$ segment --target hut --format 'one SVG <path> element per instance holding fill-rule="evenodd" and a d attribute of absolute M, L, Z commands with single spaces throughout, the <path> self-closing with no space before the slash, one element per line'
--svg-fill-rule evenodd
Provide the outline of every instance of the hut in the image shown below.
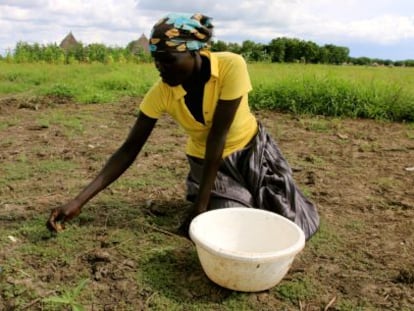
<path fill-rule="evenodd" d="M 147 37 L 143 34 L 142 34 L 140 38 L 137 40 L 131 42 L 130 45 L 130 51 L 134 54 L 136 54 L 143 51 L 144 52 L 149 53 L 149 41 Z"/>
<path fill-rule="evenodd" d="M 64 50 L 67 51 L 75 47 L 79 44 L 72 33 L 71 31 L 61 42 L 59 46 Z"/>

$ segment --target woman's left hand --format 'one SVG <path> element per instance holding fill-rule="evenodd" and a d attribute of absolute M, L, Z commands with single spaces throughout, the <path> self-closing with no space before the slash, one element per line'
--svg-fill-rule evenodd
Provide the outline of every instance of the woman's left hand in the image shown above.
<path fill-rule="evenodd" d="M 198 204 L 194 203 L 192 207 L 190 213 L 178 229 L 178 233 L 183 236 L 190 238 L 189 235 L 189 228 L 192 221 L 196 216 L 206 211 L 207 207 L 202 204 Z"/>

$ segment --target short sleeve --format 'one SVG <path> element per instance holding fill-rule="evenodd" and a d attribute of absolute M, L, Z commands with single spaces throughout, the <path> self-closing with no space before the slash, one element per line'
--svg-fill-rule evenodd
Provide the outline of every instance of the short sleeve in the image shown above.
<path fill-rule="evenodd" d="M 165 93 L 165 87 L 164 89 L 161 82 L 156 82 L 150 89 L 146 94 L 143 99 L 139 106 L 140 111 L 141 111 L 146 115 L 151 118 L 157 119 L 165 112 L 165 108 L 166 102 L 167 97 Z"/>
<path fill-rule="evenodd" d="M 226 64 L 223 68 L 222 76 L 223 75 L 222 85 L 219 98 L 223 100 L 232 100 L 240 97 L 246 94 L 252 90 L 251 82 L 247 68 L 247 64 L 242 56 L 237 54 L 232 54 L 232 57 L 226 60 Z"/>

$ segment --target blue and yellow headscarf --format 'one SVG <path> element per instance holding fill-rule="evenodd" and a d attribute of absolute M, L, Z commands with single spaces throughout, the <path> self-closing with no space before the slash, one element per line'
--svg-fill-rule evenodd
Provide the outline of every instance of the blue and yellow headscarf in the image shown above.
<path fill-rule="evenodd" d="M 213 26 L 211 22 L 211 18 L 199 13 L 194 14 L 182 13 L 170 13 L 155 24 L 152 30 L 150 38 L 150 52 L 180 52 L 198 50 L 208 47 L 212 34 Z"/>

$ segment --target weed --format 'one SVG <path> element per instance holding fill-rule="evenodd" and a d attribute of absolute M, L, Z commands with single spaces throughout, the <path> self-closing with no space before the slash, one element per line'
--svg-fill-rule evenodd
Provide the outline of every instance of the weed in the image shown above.
<path fill-rule="evenodd" d="M 407 138 L 412 139 L 414 139 L 414 122 L 410 123 L 409 123 L 405 125 L 406 133 Z"/>
<path fill-rule="evenodd" d="M 366 229 L 366 226 L 364 222 L 360 220 L 351 220 L 350 222 L 345 225 L 345 227 L 346 229 L 351 230 L 355 232 L 363 232 L 364 229 Z"/>
<path fill-rule="evenodd" d="M 134 89 L 134 84 L 130 81 L 126 79 L 112 78 L 113 79 L 108 79 L 101 81 L 100 86 L 104 89 L 111 91 L 130 90 Z"/>
<path fill-rule="evenodd" d="M 73 98 L 73 97 L 75 93 L 71 86 L 70 86 L 66 84 L 55 84 L 50 88 L 44 91 L 44 95 L 50 95 L 62 98 L 69 98 L 67 99 Z"/>
<path fill-rule="evenodd" d="M 308 243 L 308 247 L 314 249 L 317 253 L 334 254 L 341 248 L 342 242 L 335 229 L 331 227 L 327 222 L 321 221 L 320 227 L 317 232 Z"/>
<path fill-rule="evenodd" d="M 12 117 L 12 116 L 4 120 L 0 120 L 0 131 L 16 125 L 20 122 L 19 121 L 16 117 Z"/>
<path fill-rule="evenodd" d="M 125 189 L 129 189 L 133 190 L 137 189 L 141 189 L 149 185 L 147 179 L 127 178 L 121 178 L 114 183 L 113 187 L 120 189 L 120 190 Z"/>
<path fill-rule="evenodd" d="M 375 183 L 378 187 L 380 192 L 388 192 L 392 189 L 400 186 L 402 182 L 394 178 L 388 177 L 380 177 L 375 180 Z"/>
<path fill-rule="evenodd" d="M 337 310 L 342 311 L 363 311 L 367 310 L 365 306 L 361 306 L 359 303 L 357 304 L 354 303 L 345 299 L 341 300 L 340 300 L 337 305 Z"/>
<path fill-rule="evenodd" d="M 75 289 L 66 291 L 65 290 L 61 296 L 52 296 L 43 299 L 44 302 L 49 303 L 64 305 L 67 305 L 71 307 L 73 311 L 84 311 L 85 309 L 77 300 L 78 297 L 88 281 L 88 279 L 84 279 L 77 285 Z"/>
<path fill-rule="evenodd" d="M 332 127 L 329 121 L 324 119 L 317 118 L 313 118 L 315 119 L 305 120 L 301 119 L 300 122 L 305 129 L 308 130 L 321 133 L 326 133 L 330 131 Z"/>
<path fill-rule="evenodd" d="M 289 281 L 285 281 L 279 284 L 275 289 L 278 294 L 282 297 L 289 300 L 294 303 L 298 301 L 302 301 L 312 299 L 316 293 L 317 290 L 311 280 L 305 277 L 306 278 Z"/>
<path fill-rule="evenodd" d="M 154 187 L 155 186 L 168 188 L 173 186 L 177 184 L 177 172 L 175 168 L 165 167 L 157 167 L 150 171 L 141 172 L 139 179 L 135 178 L 122 178 L 116 181 L 113 186 L 114 188 L 119 190 L 126 189 L 130 189 L 132 190 L 150 186 Z"/>
<path fill-rule="evenodd" d="M 36 171 L 42 174 L 47 174 L 55 172 L 64 172 L 69 171 L 75 168 L 76 165 L 73 162 L 57 159 L 53 160 L 47 160 L 39 161 L 38 165 L 35 168 Z"/>
<path fill-rule="evenodd" d="M 65 135 L 69 137 L 73 137 L 74 135 L 78 135 L 83 133 L 84 129 L 84 123 L 88 122 L 92 117 L 88 115 L 69 115 L 59 112 L 54 111 L 50 114 L 45 114 L 40 116 L 36 121 L 39 126 L 46 127 L 48 128 L 52 125 L 54 125 L 62 128 Z"/>
<path fill-rule="evenodd" d="M 107 92 L 99 90 L 100 91 L 95 91 L 92 93 L 88 93 L 81 96 L 79 98 L 80 101 L 86 104 L 96 104 L 110 102 L 114 100 L 114 96 L 109 92 Z"/>
<path fill-rule="evenodd" d="M 49 174 L 55 172 L 60 172 L 62 173 L 67 172 L 74 168 L 75 168 L 75 164 L 71 162 L 58 159 L 54 160 L 43 160 L 33 164 L 27 160 L 27 155 L 21 154 L 15 162 L 8 162 L 4 163 L 4 167 L 0 169 L 1 174 L 0 177 L 0 185 L 5 185 L 21 181 L 28 181 L 35 176 L 39 174 L 43 175 Z"/>
<path fill-rule="evenodd" d="M 12 181 L 24 180 L 25 179 L 29 178 L 31 174 L 30 169 L 30 167 L 28 163 L 23 162 L 19 161 L 21 162 L 9 163 L 4 163 L 4 165 L 1 170 L 3 171 L 0 178 L 0 184 L 7 184 Z"/>
<path fill-rule="evenodd" d="M 324 166 L 325 162 L 325 160 L 321 157 L 314 154 L 310 154 L 312 155 L 307 155 L 305 156 L 301 159 L 296 160 L 297 163 L 295 163 L 296 165 L 307 168 L 321 168 Z"/>

